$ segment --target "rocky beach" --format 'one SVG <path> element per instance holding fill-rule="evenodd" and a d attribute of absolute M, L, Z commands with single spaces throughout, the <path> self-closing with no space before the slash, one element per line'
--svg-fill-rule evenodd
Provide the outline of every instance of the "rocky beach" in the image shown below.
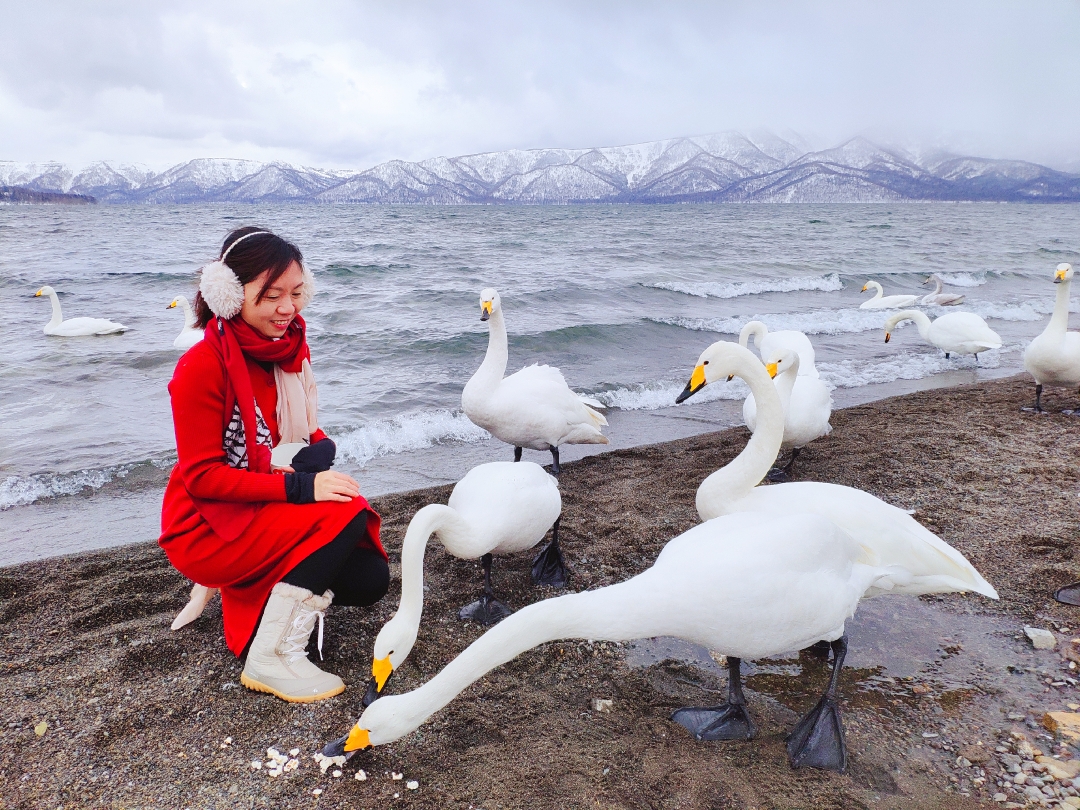
<path fill-rule="evenodd" d="M 864 602 L 849 626 L 852 651 L 840 685 L 850 760 L 846 774 L 789 768 L 783 741 L 796 719 L 812 705 L 829 675 L 826 663 L 796 651 L 746 668 L 747 703 L 760 731 L 752 742 L 698 743 L 667 717 L 679 706 L 720 702 L 727 674 L 720 655 L 665 639 L 616 644 L 570 641 L 545 644 L 490 672 L 414 733 L 396 743 L 360 752 L 343 766 L 319 767 L 312 755 L 354 723 L 368 675 L 374 637 L 397 605 L 397 556 L 408 519 L 424 504 L 446 500 L 450 486 L 377 497 L 394 577 L 388 597 L 374 609 L 333 608 L 328 617 L 324 664 L 350 685 L 343 696 L 315 705 L 290 705 L 239 687 L 240 662 L 225 649 L 218 601 L 194 624 L 176 633 L 168 629 L 190 588 L 153 541 L 0 568 L 0 808 L 538 808 L 939 808 L 1080 806 L 1080 755 L 1067 725 L 1079 703 L 1080 610 L 1055 603 L 1049 593 L 1080 576 L 1077 559 L 1080 419 L 1059 412 L 1077 405 L 1074 391 L 1048 390 L 1045 416 L 1020 411 L 1034 398 L 1030 378 L 1022 376 L 900 396 L 833 412 L 833 433 L 803 451 L 795 478 L 857 486 L 905 509 L 965 555 L 1001 593 L 1000 602 L 974 596 L 882 597 Z M 649 566 L 667 541 L 698 522 L 693 496 L 700 480 L 739 453 L 749 434 L 740 428 L 584 458 L 564 466 L 562 538 L 572 571 L 570 591 L 623 581 Z M 417 646 L 387 688 L 396 694 L 423 684 L 483 631 L 455 615 L 480 589 L 479 565 L 454 559 L 433 542 L 427 554 L 425 611 Z M 498 564 L 499 593 L 515 608 L 559 593 L 530 585 L 528 554 Z"/>

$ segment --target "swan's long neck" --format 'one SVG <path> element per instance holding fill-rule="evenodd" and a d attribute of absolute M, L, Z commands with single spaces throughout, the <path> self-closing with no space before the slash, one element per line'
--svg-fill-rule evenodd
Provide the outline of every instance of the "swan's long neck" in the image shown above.
<path fill-rule="evenodd" d="M 378 721 L 368 717 L 370 725 L 365 725 L 365 717 L 360 718 L 358 726 L 369 729 L 372 744 L 381 744 L 393 741 L 409 733 L 483 675 L 526 651 L 546 642 L 573 638 L 618 641 L 669 634 L 671 630 L 662 611 L 655 611 L 648 596 L 650 571 L 630 580 L 594 591 L 566 595 L 532 604 L 509 616 L 474 642 L 428 682 L 406 694 L 381 698 L 366 711 L 378 717 L 391 717 L 393 729 L 380 730 Z"/>
<path fill-rule="evenodd" d="M 709 475 L 697 489 L 696 506 L 701 518 L 706 520 L 728 513 L 732 504 L 744 497 L 763 479 L 778 455 L 783 437 L 785 418 L 779 392 L 763 366 L 751 356 L 739 357 L 734 373 L 747 383 L 755 398 L 757 413 L 756 429 L 746 446 L 738 456 L 725 466 Z"/>
<path fill-rule="evenodd" d="M 484 383 L 485 387 L 496 385 L 504 376 L 508 358 L 508 346 L 506 328 L 501 307 L 493 310 L 489 317 L 488 323 L 489 329 L 489 343 L 483 362 L 473 378 Z"/>
<path fill-rule="evenodd" d="M 411 520 L 402 543 L 401 556 L 401 571 L 402 589 L 399 607 L 391 621 L 404 622 L 415 631 L 419 627 L 423 608 L 423 575 L 425 551 L 430 537 L 434 532 L 451 531 L 468 532 L 468 527 L 455 509 L 441 504 L 430 504 L 417 512 Z"/>
<path fill-rule="evenodd" d="M 775 380 L 774 384 L 780 399 L 782 408 L 786 420 L 786 416 L 790 411 L 790 403 L 793 389 L 797 379 L 799 367 L 799 361 L 797 353 L 796 355 L 793 364 L 782 372 Z"/>
<path fill-rule="evenodd" d="M 751 321 L 742 328 L 739 338 L 739 345 L 745 348 L 748 346 L 749 338 L 753 336 L 755 347 L 760 348 L 761 343 L 768 331 L 766 326 L 763 322 L 757 321 Z"/>
<path fill-rule="evenodd" d="M 929 294 L 934 295 L 941 293 L 943 288 L 942 282 L 940 278 L 933 274 L 932 279 L 935 284 L 935 289 Z"/>
<path fill-rule="evenodd" d="M 61 324 L 63 319 L 60 302 L 56 293 L 50 290 L 48 294 L 51 301 L 52 312 L 51 319 L 48 325 L 51 326 L 57 326 Z"/>
<path fill-rule="evenodd" d="M 1071 279 L 1059 282 L 1053 315 L 1044 333 L 1057 335 L 1063 338 L 1067 330 L 1069 315 L 1069 308 Z M 58 308 L 58 304 L 54 304 L 54 318 Z"/>
<path fill-rule="evenodd" d="M 879 299 L 883 296 L 883 289 L 881 285 L 875 281 L 871 281 L 866 285 L 869 287 L 876 290 L 875 295 L 870 299 L 871 301 Z"/>
<path fill-rule="evenodd" d="M 197 321 L 195 314 L 190 304 L 186 299 L 182 299 L 181 304 L 183 309 L 185 320 L 185 328 L 191 329 L 196 327 Z"/>
<path fill-rule="evenodd" d="M 929 332 L 931 325 L 931 321 L 925 313 L 915 310 L 905 310 L 890 317 L 887 322 L 885 331 L 889 331 L 902 321 L 907 320 L 912 320 L 916 325 L 921 337 L 925 340 L 929 340 Z"/>

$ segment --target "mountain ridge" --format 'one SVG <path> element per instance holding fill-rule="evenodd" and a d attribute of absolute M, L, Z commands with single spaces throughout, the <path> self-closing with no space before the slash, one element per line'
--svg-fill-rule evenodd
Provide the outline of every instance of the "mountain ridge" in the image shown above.
<path fill-rule="evenodd" d="M 751 137 L 731 131 L 611 147 L 517 150 L 431 158 L 416 162 L 392 160 L 358 172 L 292 166 L 283 162 L 204 158 L 191 160 L 157 173 L 141 166 L 100 161 L 76 171 L 60 163 L 22 164 L 0 161 L 0 185 L 47 193 L 83 194 L 105 203 L 282 202 L 313 203 L 474 204 L 886 202 L 924 201 L 1080 202 L 1080 176 L 1024 161 L 981 158 L 939 151 L 916 155 L 857 136 L 831 148 L 814 151 L 768 132 Z"/>

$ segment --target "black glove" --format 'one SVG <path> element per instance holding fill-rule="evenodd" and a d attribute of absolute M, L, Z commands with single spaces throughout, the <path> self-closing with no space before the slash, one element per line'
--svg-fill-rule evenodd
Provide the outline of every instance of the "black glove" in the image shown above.
<path fill-rule="evenodd" d="M 287 502 L 295 504 L 315 503 L 315 481 L 316 473 L 311 472 L 284 473 Z"/>
<path fill-rule="evenodd" d="M 303 448 L 294 455 L 290 465 L 296 473 L 316 473 L 329 470 L 333 464 L 336 454 L 336 445 L 331 439 L 327 438 Z"/>

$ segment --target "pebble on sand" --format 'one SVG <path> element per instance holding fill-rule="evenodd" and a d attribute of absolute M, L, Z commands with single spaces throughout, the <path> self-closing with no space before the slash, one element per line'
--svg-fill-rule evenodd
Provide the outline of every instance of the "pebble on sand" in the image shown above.
<path fill-rule="evenodd" d="M 34 733 L 38 736 L 44 736 L 48 728 L 48 724 L 47 721 L 43 720 L 34 727 Z"/>
<path fill-rule="evenodd" d="M 1051 650 L 1055 649 L 1057 642 L 1056 636 L 1051 632 L 1044 629 L 1025 626 L 1024 632 L 1030 640 L 1035 649 L 1044 650 Z"/>
<path fill-rule="evenodd" d="M 1080 714 L 1073 712 L 1047 712 L 1043 718 L 1043 725 L 1051 732 L 1074 743 L 1080 742 Z"/>
<path fill-rule="evenodd" d="M 607 699 L 594 698 L 592 701 L 592 707 L 594 711 L 599 712 L 606 713 L 611 711 L 613 707 L 613 700 Z"/>

